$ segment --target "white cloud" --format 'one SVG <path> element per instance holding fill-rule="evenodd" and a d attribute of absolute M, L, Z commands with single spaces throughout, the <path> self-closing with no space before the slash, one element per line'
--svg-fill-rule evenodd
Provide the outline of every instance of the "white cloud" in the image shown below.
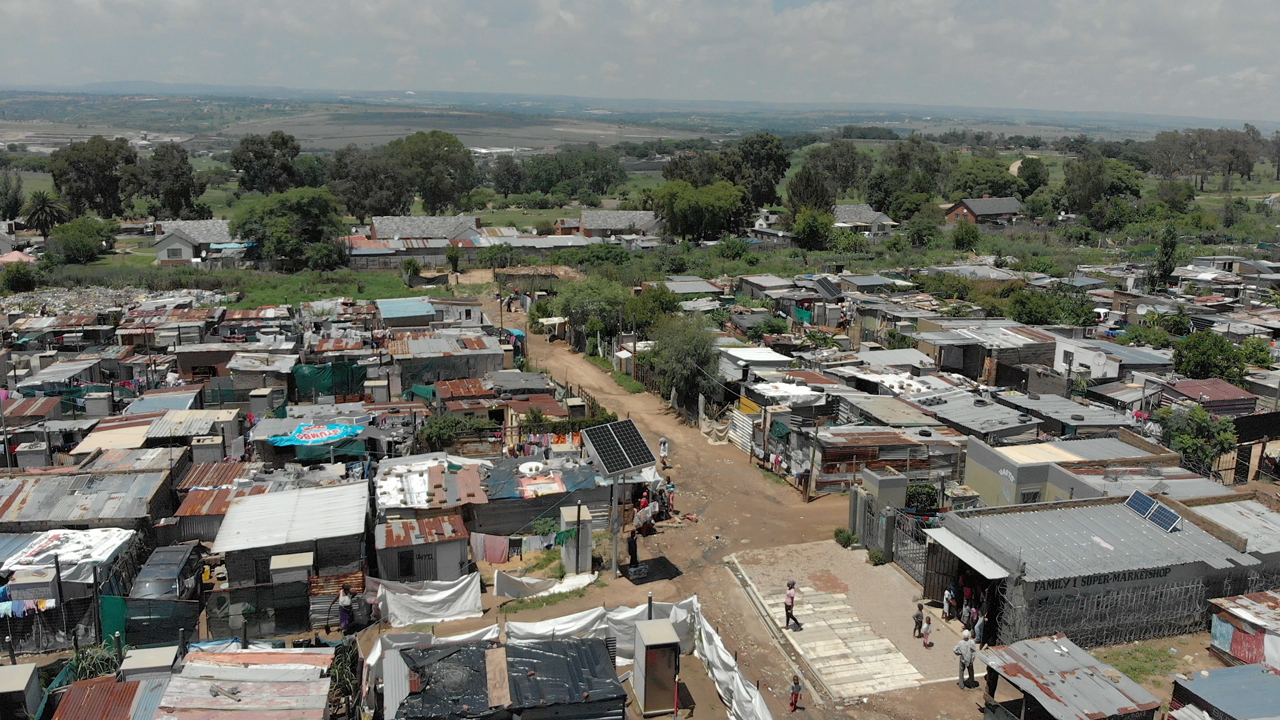
<path fill-rule="evenodd" d="M 0 0 L 0 15 L 8 28 L 22 27 L 22 42 L 0 44 L 0 63 L 12 69 L 0 83 L 73 85 L 98 80 L 159 80 L 224 84 L 278 83 L 298 87 L 345 89 L 401 88 L 736 100 L 889 102 L 1192 114 L 1259 120 L 1280 120 L 1280 87 L 1271 50 L 1280 22 L 1280 4 L 1265 0 L 1061 0 L 1054 2 L 939 0 L 788 0 L 431 0 L 219 0 Z"/>

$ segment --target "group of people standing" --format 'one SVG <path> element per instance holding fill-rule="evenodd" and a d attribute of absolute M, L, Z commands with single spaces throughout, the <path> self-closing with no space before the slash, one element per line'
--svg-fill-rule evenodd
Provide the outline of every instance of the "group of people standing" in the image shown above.
<path fill-rule="evenodd" d="M 979 647 L 985 644 L 985 634 L 989 613 L 989 595 L 986 589 L 978 586 L 974 581 L 968 580 L 962 575 L 944 592 L 943 603 L 943 620 L 959 620 Z"/>

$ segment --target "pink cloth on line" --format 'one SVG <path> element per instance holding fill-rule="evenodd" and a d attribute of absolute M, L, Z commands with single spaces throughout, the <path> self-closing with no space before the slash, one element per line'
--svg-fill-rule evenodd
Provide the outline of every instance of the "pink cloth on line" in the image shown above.
<path fill-rule="evenodd" d="M 509 558 L 509 542 L 507 536 L 489 535 L 485 535 L 485 561 L 494 564 L 499 564 L 506 563 Z"/>

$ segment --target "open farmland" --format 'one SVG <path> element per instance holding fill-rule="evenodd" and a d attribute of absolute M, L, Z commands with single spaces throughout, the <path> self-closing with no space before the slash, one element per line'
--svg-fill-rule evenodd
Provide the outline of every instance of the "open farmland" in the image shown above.
<path fill-rule="evenodd" d="M 312 112 L 285 118 L 271 118 L 229 125 L 222 134 L 233 137 L 252 133 L 266 134 L 277 129 L 294 135 L 306 150 L 338 149 L 352 143 L 364 147 L 378 146 L 419 131 L 440 130 L 455 135 L 468 147 L 524 147 L 538 149 L 569 143 L 595 142 L 607 145 L 622 141 L 642 142 L 659 138 L 686 139 L 706 136 L 698 133 L 660 128 L 567 118 L 521 116 L 438 110 L 369 109 Z"/>

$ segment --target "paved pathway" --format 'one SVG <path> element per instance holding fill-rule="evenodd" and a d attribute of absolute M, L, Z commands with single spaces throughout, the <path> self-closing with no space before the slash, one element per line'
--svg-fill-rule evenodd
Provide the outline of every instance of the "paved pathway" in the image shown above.
<path fill-rule="evenodd" d="M 801 631 L 783 629 L 785 637 L 819 675 L 830 692 L 838 698 L 852 698 L 885 691 L 917 686 L 925 679 L 892 642 L 875 634 L 870 625 L 859 620 L 848 603 L 846 594 L 822 592 L 810 587 L 801 587 L 801 597 L 795 606 L 795 616 L 804 625 Z M 773 623 L 782 628 L 784 592 L 765 595 L 762 600 Z"/>

